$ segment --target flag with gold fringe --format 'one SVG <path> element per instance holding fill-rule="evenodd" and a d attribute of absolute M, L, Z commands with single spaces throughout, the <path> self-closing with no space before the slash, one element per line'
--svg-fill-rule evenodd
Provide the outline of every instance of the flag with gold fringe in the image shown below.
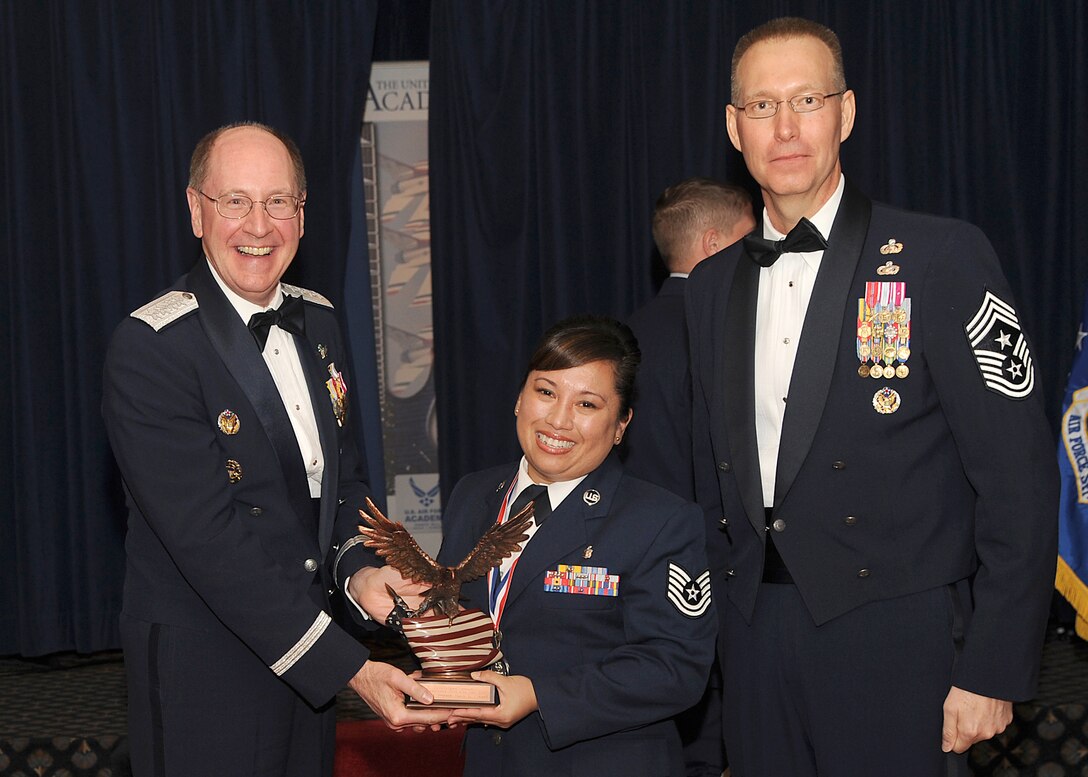
<path fill-rule="evenodd" d="M 1084 312 L 1077 332 L 1074 359 L 1064 398 L 1058 458 L 1061 477 L 1061 491 L 1059 521 L 1059 555 L 1055 586 L 1077 611 L 1076 632 L 1081 638 L 1088 639 L 1088 341 L 1088 296 L 1086 296 Z"/>

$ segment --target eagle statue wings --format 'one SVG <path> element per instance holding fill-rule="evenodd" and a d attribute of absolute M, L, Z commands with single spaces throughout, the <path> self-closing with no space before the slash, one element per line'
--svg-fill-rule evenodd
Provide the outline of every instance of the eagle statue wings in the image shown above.
<path fill-rule="evenodd" d="M 424 594 L 423 602 L 412 616 L 418 616 L 430 610 L 443 614 L 452 621 L 459 611 L 459 593 L 462 585 L 483 575 L 513 553 L 528 536 L 526 531 L 533 521 L 534 508 L 532 501 L 516 515 L 502 523 L 497 522 L 481 537 L 472 551 L 455 567 L 441 566 L 421 548 L 403 525 L 384 516 L 369 497 L 366 501 L 370 514 L 360 509 L 360 515 L 366 525 L 359 525 L 359 530 L 366 538 L 363 544 L 371 548 L 404 576 L 414 582 L 431 586 Z"/>

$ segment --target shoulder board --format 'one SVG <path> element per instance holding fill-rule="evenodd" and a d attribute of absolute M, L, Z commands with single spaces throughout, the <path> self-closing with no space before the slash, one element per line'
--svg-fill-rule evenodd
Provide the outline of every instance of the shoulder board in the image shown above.
<path fill-rule="evenodd" d="M 174 290 L 163 295 L 132 312 L 129 316 L 142 320 L 157 331 L 178 320 L 198 308 L 198 301 L 193 293 L 186 291 Z"/>
<path fill-rule="evenodd" d="M 304 288 L 284 283 L 281 283 L 281 287 L 284 294 L 288 294 L 294 296 L 300 296 L 306 301 L 330 308 L 334 307 L 330 300 L 318 293 Z"/>

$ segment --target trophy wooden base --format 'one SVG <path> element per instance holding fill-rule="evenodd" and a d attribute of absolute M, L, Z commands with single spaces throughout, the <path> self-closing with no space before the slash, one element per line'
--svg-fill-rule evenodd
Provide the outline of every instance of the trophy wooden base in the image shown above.
<path fill-rule="evenodd" d="M 489 683 L 473 680 L 469 678 L 462 679 L 430 678 L 424 677 L 417 681 L 433 693 L 434 700 L 432 704 L 423 704 L 406 696 L 405 705 L 411 709 L 442 708 L 462 708 L 496 706 L 499 702 L 497 688 Z"/>

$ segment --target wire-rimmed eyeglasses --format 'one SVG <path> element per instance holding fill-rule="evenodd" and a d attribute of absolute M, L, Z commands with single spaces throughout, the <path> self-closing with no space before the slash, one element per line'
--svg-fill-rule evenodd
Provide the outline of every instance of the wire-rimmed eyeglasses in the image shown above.
<path fill-rule="evenodd" d="M 230 219 L 242 219 L 250 213 L 255 203 L 261 204 L 270 218 L 281 220 L 291 219 L 297 215 L 305 202 L 296 196 L 284 194 L 271 196 L 265 200 L 254 200 L 247 196 L 239 194 L 225 194 L 218 197 L 212 197 L 197 189 L 199 194 L 214 202 L 216 209 L 220 216 Z"/>
<path fill-rule="evenodd" d="M 826 99 L 845 94 L 845 89 L 834 93 L 826 94 L 813 93 L 796 95 L 786 99 L 776 101 L 768 99 L 754 100 L 742 106 L 733 106 L 742 111 L 746 117 L 754 119 L 763 119 L 772 117 L 777 114 L 779 107 L 782 103 L 787 103 L 795 113 L 807 113 L 816 111 L 824 107 Z"/>

